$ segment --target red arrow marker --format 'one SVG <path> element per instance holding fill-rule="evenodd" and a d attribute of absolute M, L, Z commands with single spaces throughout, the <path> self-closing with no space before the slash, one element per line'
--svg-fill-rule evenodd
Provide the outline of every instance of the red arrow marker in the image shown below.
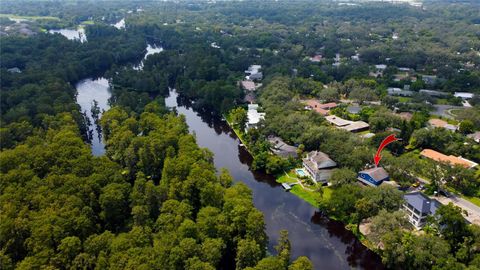
<path fill-rule="evenodd" d="M 390 134 L 392 135 L 387 136 L 381 143 L 378 149 L 374 158 L 375 166 L 379 166 L 378 165 L 381 159 L 381 155 L 380 154 L 384 147 L 389 144 L 396 141 L 401 140 L 397 138 L 396 139 L 395 134 Z"/>

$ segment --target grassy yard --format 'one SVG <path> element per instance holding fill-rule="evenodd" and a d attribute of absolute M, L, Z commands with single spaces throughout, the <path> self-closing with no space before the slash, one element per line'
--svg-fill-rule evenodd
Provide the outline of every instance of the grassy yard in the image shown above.
<path fill-rule="evenodd" d="M 87 20 L 80 23 L 83 25 L 94 25 L 94 21 L 92 20 Z"/>
<path fill-rule="evenodd" d="M 322 200 L 329 200 L 333 191 L 330 187 L 322 187 L 323 191 L 323 197 L 319 192 L 304 189 L 301 185 L 297 184 L 292 187 L 293 188 L 289 191 L 293 194 L 299 197 L 315 207 L 318 207 L 318 202 Z M 282 176 L 278 177 L 276 181 L 279 183 L 293 183 L 297 181 L 296 173 L 293 170 L 288 173 L 288 176 L 284 174 Z"/>
<path fill-rule="evenodd" d="M 22 16 L 11 14 L 0 14 L 0 17 L 7 17 L 17 19 L 34 20 L 60 20 L 60 18 L 51 16 Z"/>
<path fill-rule="evenodd" d="M 398 97 L 398 100 L 403 103 L 407 103 L 411 101 L 409 100 L 413 99 L 409 97 L 400 97 L 402 96 Z"/>
<path fill-rule="evenodd" d="M 473 197 L 461 196 L 465 199 L 476 205 L 480 207 L 480 198 L 476 197 Z"/>
<path fill-rule="evenodd" d="M 243 144 L 246 146 L 246 141 L 243 136 L 244 136 L 244 132 L 239 130 L 240 129 L 235 128 L 232 124 L 231 116 L 229 114 L 227 115 L 223 115 L 223 116 L 227 122 L 229 126 L 233 129 L 235 133 L 242 143 Z"/>

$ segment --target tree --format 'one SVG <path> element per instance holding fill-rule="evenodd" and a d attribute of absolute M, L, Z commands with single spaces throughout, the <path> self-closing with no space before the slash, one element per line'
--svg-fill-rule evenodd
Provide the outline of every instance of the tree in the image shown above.
<path fill-rule="evenodd" d="M 333 186 L 340 186 L 353 183 L 357 181 L 356 180 L 357 175 L 353 170 L 346 168 L 341 168 L 337 169 L 334 169 L 330 178 L 329 181 Z"/>
<path fill-rule="evenodd" d="M 288 270 L 313 270 L 313 265 L 310 260 L 306 257 L 304 256 L 302 256 L 298 258 L 289 266 Z"/>
<path fill-rule="evenodd" d="M 370 228 L 370 232 L 367 237 L 370 241 L 377 245 L 380 244 L 382 237 L 388 233 L 397 230 L 403 231 L 402 230 L 410 227 L 407 219 L 403 211 L 396 211 L 392 213 L 386 210 L 382 209 L 377 215 L 372 218 Z"/>
<path fill-rule="evenodd" d="M 468 229 L 468 225 L 466 221 L 462 215 L 462 211 L 460 207 L 454 206 L 451 202 L 447 205 L 441 205 L 435 213 L 435 223 L 437 226 L 438 230 L 443 237 L 445 239 L 449 242 L 454 251 L 458 250 L 460 246 L 464 241 L 464 238 L 470 235 L 470 231 Z"/>
<path fill-rule="evenodd" d="M 246 124 L 248 121 L 247 113 L 246 110 L 240 107 L 234 109 L 230 112 L 231 120 L 234 126 L 238 129 L 242 131 L 245 129 Z"/>
<path fill-rule="evenodd" d="M 474 123 L 470 120 L 465 120 L 461 121 L 459 126 L 459 130 L 462 134 L 466 134 L 473 133 L 475 129 Z"/>
<path fill-rule="evenodd" d="M 258 262 L 256 266 L 252 269 L 257 270 L 273 270 L 286 269 L 286 267 L 281 259 L 275 256 L 270 256 L 265 258 L 264 258 Z"/>
<path fill-rule="evenodd" d="M 330 87 L 328 88 L 322 89 L 318 95 L 319 99 L 323 100 L 326 102 L 334 102 L 339 100 L 339 94 L 337 90 L 337 89 Z"/>
<path fill-rule="evenodd" d="M 362 104 L 366 101 L 371 101 L 379 99 L 374 90 L 369 89 L 369 88 L 362 87 L 360 88 L 356 88 L 350 93 L 349 98 L 353 99 L 357 101 L 361 104 Z"/>
<path fill-rule="evenodd" d="M 276 250 L 278 255 L 277 255 L 281 262 L 282 262 L 284 266 L 285 269 L 288 264 L 289 266 L 290 259 L 291 247 L 290 242 L 288 238 L 288 231 L 284 230 L 280 230 L 280 236 L 278 240 L 278 244 L 275 247 Z"/>
<path fill-rule="evenodd" d="M 258 262 L 261 258 L 262 251 L 260 250 L 260 246 L 253 240 L 243 239 L 238 242 L 237 248 L 236 259 L 235 258 L 236 264 L 236 269 L 243 269 L 247 267 L 254 267 Z"/>

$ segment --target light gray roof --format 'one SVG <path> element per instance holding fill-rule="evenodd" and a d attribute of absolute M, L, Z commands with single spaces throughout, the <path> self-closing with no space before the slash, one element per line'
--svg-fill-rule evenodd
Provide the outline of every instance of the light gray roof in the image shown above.
<path fill-rule="evenodd" d="M 361 173 L 367 174 L 369 175 L 376 181 L 384 180 L 386 178 L 390 176 L 388 174 L 383 167 L 376 167 L 369 169 L 358 172 Z"/>
<path fill-rule="evenodd" d="M 358 114 L 360 112 L 361 108 L 360 106 L 353 105 L 348 107 L 347 106 L 347 111 L 350 113 L 354 114 Z"/>
<path fill-rule="evenodd" d="M 303 162 L 307 164 L 310 168 L 320 170 L 318 169 L 332 168 L 336 166 L 337 166 L 336 162 L 331 159 L 328 155 L 322 152 L 318 151 L 313 151 L 309 153 L 308 153 L 306 158 L 302 160 L 304 161 Z"/>
<path fill-rule="evenodd" d="M 431 214 L 431 215 L 435 214 L 436 210 L 439 208 L 440 204 L 437 200 L 431 199 L 422 193 L 420 192 L 412 192 L 414 193 L 405 194 L 404 197 L 405 201 L 414 208 L 422 213 L 427 214 Z"/>

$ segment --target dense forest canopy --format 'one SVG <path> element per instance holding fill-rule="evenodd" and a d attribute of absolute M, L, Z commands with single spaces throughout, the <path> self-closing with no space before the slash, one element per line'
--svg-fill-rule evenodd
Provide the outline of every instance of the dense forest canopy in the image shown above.
<path fill-rule="evenodd" d="M 1 269 L 79 268 L 88 269 L 313 269 L 312 263 L 305 256 L 291 262 L 288 233 L 282 230 L 275 254 L 266 254 L 267 238 L 262 213 L 252 204 L 252 192 L 242 183 L 235 183 L 227 171 L 216 172 L 211 151 L 198 146 L 183 117 L 165 107 L 164 98 L 172 88 L 192 102 L 194 109 L 219 117 L 234 110 L 243 130 L 245 123 L 245 92 L 237 83 L 245 78 L 245 70 L 252 64 L 261 65 L 264 78 L 256 94 L 266 116 L 258 128 L 248 132 L 243 139 L 253 157 L 252 169 L 278 174 L 300 165 L 300 160 L 280 158 L 271 154 L 267 136 L 275 135 L 298 147 L 300 155 L 320 148 L 340 165 L 332 175 L 331 199 L 317 204 L 324 213 L 350 225 L 355 233 L 363 220 L 371 220 L 373 233 L 366 239 L 377 246 L 386 266 L 393 269 L 475 269 L 480 267 L 480 230 L 463 219 L 460 209 L 450 205 L 442 207 L 422 235 L 412 233 L 401 212 L 402 192 L 393 188 L 361 188 L 355 185 L 357 172 L 370 162 L 380 141 L 395 128 L 403 141 L 389 145 L 383 159 L 387 172 L 404 188 L 416 182 L 414 175 L 441 176 L 428 187 L 428 193 L 443 186 L 469 197 L 480 197 L 480 172 L 418 159 L 418 150 L 428 148 L 480 162 L 480 148 L 466 135 L 480 130 L 480 7 L 478 1 L 425 1 L 421 6 L 357 1 L 344 5 L 334 1 L 164 1 L 6 1 L 0 5 L 0 259 Z M 110 108 L 100 120 L 106 151 L 104 156 L 93 156 L 88 143 L 88 119 L 76 101 L 76 84 L 86 77 L 106 76 L 111 89 Z M 352 121 L 365 120 L 376 135 L 367 140 L 348 132 L 332 128 L 320 114 L 306 110 L 300 100 L 307 97 L 334 103 L 346 98 L 362 106 L 359 114 L 351 114 L 343 103 L 331 113 Z M 472 107 L 458 112 L 452 123 L 458 124 L 459 132 L 424 128 L 437 105 L 460 107 L 462 100 L 452 95 L 459 91 L 476 94 L 470 101 Z M 48 30 L 79 27 L 85 29 L 87 41 L 70 40 Z M 414 92 L 408 99 L 387 95 L 387 87 L 406 87 Z M 144 56 L 147 43 L 160 46 L 165 50 L 147 57 L 142 68 L 134 68 Z M 420 89 L 434 89 L 449 96 L 441 99 L 421 93 Z M 378 64 L 387 65 L 381 76 L 372 76 Z M 413 115 L 408 121 L 399 117 L 396 112 L 408 112 Z M 412 73 L 404 79 L 395 80 L 402 69 Z M 125 30 L 111 25 L 125 18 Z M 425 81 L 429 74 L 437 77 L 433 84 Z M 321 56 L 320 62 L 310 61 L 312 56 Z M 16 17 L 27 21 L 15 23 Z"/>

